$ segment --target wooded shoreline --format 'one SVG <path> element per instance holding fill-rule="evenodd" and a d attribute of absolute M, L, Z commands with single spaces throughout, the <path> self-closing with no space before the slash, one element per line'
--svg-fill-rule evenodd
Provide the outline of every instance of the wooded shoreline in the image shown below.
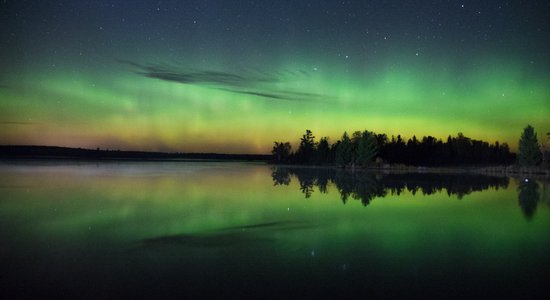
<path fill-rule="evenodd" d="M 168 161 L 176 162 L 195 161 L 247 161 L 264 162 L 277 167 L 323 169 L 338 169 L 353 172 L 407 173 L 428 173 L 481 174 L 514 177 L 522 176 L 539 177 L 550 177 L 550 169 L 541 166 L 529 167 L 522 167 L 517 165 L 483 166 L 479 165 L 445 166 L 412 166 L 400 164 L 374 163 L 368 166 L 351 165 L 344 167 L 334 164 L 321 164 L 315 165 L 276 163 L 272 155 L 250 154 L 190 153 L 168 153 L 160 152 L 128 151 L 74 148 L 50 146 L 0 146 L 0 159 L 7 160 L 78 160 L 101 161 Z"/>
<path fill-rule="evenodd" d="M 373 172 L 385 174 L 388 173 L 416 173 L 420 174 L 424 173 L 437 174 L 480 174 L 494 176 L 519 177 L 527 176 L 536 178 L 541 177 L 550 178 L 550 169 L 541 167 L 522 167 L 514 165 L 506 166 L 459 166 L 431 167 L 417 166 L 395 165 L 384 164 L 378 165 L 373 165 L 366 167 L 343 167 L 335 165 L 311 165 L 289 164 L 271 164 L 275 167 L 288 168 L 319 169 L 337 169 L 350 172 Z"/>

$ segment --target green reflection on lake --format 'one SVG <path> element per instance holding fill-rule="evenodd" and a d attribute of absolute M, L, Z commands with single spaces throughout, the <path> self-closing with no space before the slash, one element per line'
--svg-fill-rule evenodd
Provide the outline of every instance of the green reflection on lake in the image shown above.
<path fill-rule="evenodd" d="M 550 274 L 550 202 L 547 182 L 528 178 L 513 179 L 480 176 L 349 173 L 334 170 L 273 168 L 262 164 L 170 162 L 130 163 L 4 163 L 0 167 L 1 193 L 0 210 L 2 247 L 1 252 L 2 284 L 9 287 L 4 293 L 17 293 L 21 296 L 42 294 L 99 297 L 188 294 L 197 296 L 216 295 L 222 296 L 272 293 L 340 296 L 361 293 L 373 296 L 418 294 L 433 296 L 494 294 L 505 291 L 508 295 L 536 295 L 542 291 Z"/>

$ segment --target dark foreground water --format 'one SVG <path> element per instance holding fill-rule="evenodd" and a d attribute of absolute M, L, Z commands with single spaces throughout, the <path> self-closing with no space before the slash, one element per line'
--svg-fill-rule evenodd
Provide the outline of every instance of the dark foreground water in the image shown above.
<path fill-rule="evenodd" d="M 349 174 L 332 170 L 276 169 L 259 164 L 219 163 L 79 163 L 2 162 L 0 166 L 0 297 L 7 298 L 37 296 L 92 298 L 190 296 L 194 298 L 258 296 L 265 297 L 352 297 L 365 298 L 397 296 L 436 297 L 547 297 L 550 289 L 550 187 L 548 183 L 530 178 L 513 179 L 481 176 Z"/>

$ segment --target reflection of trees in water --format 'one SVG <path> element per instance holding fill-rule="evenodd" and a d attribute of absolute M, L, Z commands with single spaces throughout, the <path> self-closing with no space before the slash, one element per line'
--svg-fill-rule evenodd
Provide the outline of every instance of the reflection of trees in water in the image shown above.
<path fill-rule="evenodd" d="M 533 180 L 525 179 L 520 182 L 518 189 L 518 201 L 521 208 L 525 217 L 529 220 L 534 216 L 540 198 L 539 189 L 539 184 Z"/>
<path fill-rule="evenodd" d="M 329 183 L 333 183 L 340 195 L 343 202 L 346 203 L 350 197 L 361 201 L 366 207 L 375 197 L 384 197 L 388 194 L 399 195 L 406 190 L 413 194 L 420 193 L 424 195 L 430 195 L 445 190 L 449 196 L 456 195 L 459 199 L 475 191 L 480 191 L 490 188 L 506 188 L 509 184 L 509 178 L 471 174 L 466 175 L 456 174 L 378 174 L 370 172 L 351 172 L 344 170 L 334 169 L 279 167 L 274 167 L 272 174 L 274 185 L 289 185 L 292 174 L 298 179 L 300 187 L 306 198 L 310 197 L 314 191 L 314 187 L 317 187 L 320 193 L 327 193 Z"/>
<path fill-rule="evenodd" d="M 288 170 L 281 168 L 273 168 L 272 171 L 272 176 L 274 183 L 275 187 L 277 185 L 288 185 L 291 181 L 291 175 L 288 171 Z"/>
<path fill-rule="evenodd" d="M 300 187 L 301 192 L 305 195 L 305 198 L 309 198 L 313 192 L 313 187 L 316 183 L 316 179 L 315 178 L 307 177 L 299 181 Z"/>
<path fill-rule="evenodd" d="M 431 174 L 391 174 L 386 176 L 384 182 L 384 186 L 390 190 L 393 194 L 399 194 L 406 189 L 413 194 L 420 192 L 424 195 L 430 195 L 445 191 L 450 196 L 455 194 L 459 200 L 472 192 L 481 191 L 491 188 L 497 189 L 502 188 L 507 188 L 510 180 L 506 177 L 489 176 L 477 174 Z"/>
<path fill-rule="evenodd" d="M 545 203 L 550 206 L 550 191 L 549 182 L 547 181 L 542 181 L 541 183 L 542 187 L 541 196 L 541 202 Z"/>

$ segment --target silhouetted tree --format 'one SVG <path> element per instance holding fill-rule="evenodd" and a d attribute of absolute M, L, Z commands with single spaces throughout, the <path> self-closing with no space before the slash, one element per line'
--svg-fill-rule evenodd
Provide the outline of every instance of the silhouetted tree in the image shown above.
<path fill-rule="evenodd" d="M 536 133 L 531 125 L 527 125 L 524 130 L 519 141 L 519 146 L 518 161 L 521 166 L 536 166 L 541 162 L 542 156 L 538 142 Z"/>
<path fill-rule="evenodd" d="M 371 163 L 376 156 L 378 152 L 377 139 L 375 135 L 371 132 L 365 130 L 361 133 L 359 138 L 357 142 L 358 143 L 356 153 L 356 157 L 355 161 L 358 165 L 365 166 Z"/>
<path fill-rule="evenodd" d="M 455 137 L 448 136 L 446 143 L 431 136 L 423 137 L 420 142 L 414 135 L 405 145 L 403 141 L 398 135 L 397 140 L 394 136 L 390 141 L 383 145 L 379 152 L 381 158 L 390 163 L 404 163 L 410 165 L 424 165 L 428 166 L 445 165 L 486 164 L 508 164 L 513 162 L 514 156 L 510 152 L 507 144 L 501 144 L 497 143 L 493 145 L 483 141 L 471 139 L 460 133 Z"/>
<path fill-rule="evenodd" d="M 308 164 L 313 162 L 314 160 L 315 146 L 315 138 L 310 130 L 306 130 L 306 132 L 302 137 L 300 143 L 300 145 L 297 152 L 297 157 L 300 162 Z"/>
<path fill-rule="evenodd" d="M 358 152 L 359 145 L 361 138 L 362 134 L 361 131 L 354 131 L 351 137 L 352 151 L 352 164 L 357 164 Z"/>
<path fill-rule="evenodd" d="M 447 141 L 444 147 L 445 154 L 446 164 L 452 164 L 456 163 L 456 155 L 454 150 L 453 139 L 450 134 L 447 139 Z"/>
<path fill-rule="evenodd" d="M 349 165 L 352 161 L 352 154 L 353 150 L 351 141 L 346 131 L 344 133 L 341 140 L 336 149 L 335 158 L 337 164 L 341 166 L 345 166 Z"/>
<path fill-rule="evenodd" d="M 345 132 L 340 140 L 333 144 L 329 145 L 328 138 L 324 137 L 317 144 L 311 131 L 307 130 L 300 140 L 300 146 L 296 153 L 290 153 L 290 148 L 285 150 L 282 143 L 276 143 L 273 151 L 275 163 L 280 161 L 276 153 L 284 153 L 281 157 L 281 161 L 286 161 L 304 164 L 336 164 L 342 166 L 347 166 L 354 164 L 361 166 L 368 165 L 374 158 L 378 157 L 389 163 L 396 164 L 404 164 L 418 166 L 436 166 L 447 165 L 454 166 L 475 164 L 480 165 L 497 165 L 510 164 L 515 161 L 515 154 L 511 153 L 507 144 L 497 142 L 493 144 L 484 141 L 472 139 L 461 133 L 454 137 L 449 136 L 445 142 L 432 136 L 424 136 L 420 141 L 414 136 L 406 142 L 400 135 L 392 137 L 390 142 L 385 134 L 378 134 L 366 131 L 362 132 L 358 131 L 354 132 L 351 137 Z"/>
<path fill-rule="evenodd" d="M 339 147 L 341 143 L 341 142 L 339 139 L 338 141 L 330 146 L 329 162 L 331 163 L 335 163 L 337 162 L 336 157 L 337 150 Z"/>
<path fill-rule="evenodd" d="M 326 137 L 322 137 L 324 138 L 321 138 L 317 146 L 316 157 L 317 163 L 322 164 L 326 164 L 330 162 L 330 146 L 328 142 L 328 138 Z"/>
<path fill-rule="evenodd" d="M 273 154 L 275 162 L 280 163 L 284 162 L 288 162 L 290 154 L 291 148 L 291 146 L 289 142 L 284 142 L 286 143 L 280 142 L 274 142 L 274 145 L 271 153 Z"/>
<path fill-rule="evenodd" d="M 515 160 L 515 154 L 512 154 L 509 149 L 509 147 L 507 143 L 503 143 L 500 148 L 499 155 L 499 156 L 503 162 L 508 163 L 510 163 Z"/>
<path fill-rule="evenodd" d="M 456 156 L 459 160 L 458 159 L 458 163 L 467 164 L 471 163 L 472 146 L 471 139 L 463 135 L 463 133 L 458 133 L 454 143 Z"/>
<path fill-rule="evenodd" d="M 421 139 L 422 140 L 419 145 L 419 154 L 418 156 L 419 162 L 425 165 L 433 165 L 435 160 L 437 159 L 439 154 L 437 152 L 437 139 L 431 136 L 426 136 Z"/>
<path fill-rule="evenodd" d="M 386 146 L 390 148 L 391 150 L 384 152 L 390 152 L 391 156 L 382 157 L 387 161 L 393 163 L 405 163 L 406 159 L 405 154 L 407 150 L 405 141 L 402 139 L 401 135 L 397 135 L 397 139 L 393 140 L 392 138 L 392 142 Z"/>
<path fill-rule="evenodd" d="M 406 148 L 405 159 L 407 164 L 416 165 L 414 164 L 419 164 L 419 147 L 419 143 L 416 137 L 416 136 L 413 135 L 413 137 L 407 141 Z"/>
<path fill-rule="evenodd" d="M 389 137 L 385 134 L 376 134 L 372 133 L 374 136 L 375 134 L 377 148 L 378 152 L 377 155 L 381 157 L 383 157 L 386 153 L 386 147 L 389 141 L 388 138 Z"/>

